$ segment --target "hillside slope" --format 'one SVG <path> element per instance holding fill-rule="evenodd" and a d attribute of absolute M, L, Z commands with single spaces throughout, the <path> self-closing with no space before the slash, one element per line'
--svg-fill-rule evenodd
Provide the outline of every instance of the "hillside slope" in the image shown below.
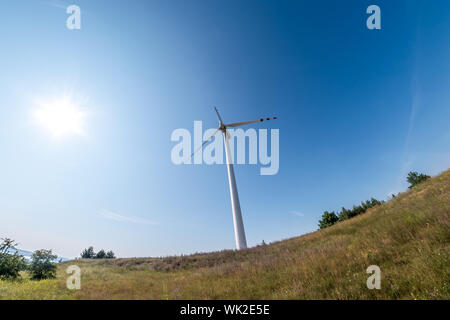
<path fill-rule="evenodd" d="M 80 260 L 59 264 L 58 279 L 37 282 L 25 281 L 18 283 L 0 283 L 0 298 L 65 299 L 450 299 L 449 251 L 450 237 L 450 169 L 442 174 L 429 180 L 386 203 L 371 209 L 362 215 L 317 232 L 267 245 L 240 251 L 227 251 L 178 257 L 160 258 L 144 258 L 88 261 Z M 72 263 L 82 268 L 82 288 L 78 291 L 70 291 L 65 288 L 66 277 L 65 268 Z M 368 276 L 366 270 L 369 265 L 379 265 L 382 274 L 380 290 L 368 290 L 366 284 Z"/>

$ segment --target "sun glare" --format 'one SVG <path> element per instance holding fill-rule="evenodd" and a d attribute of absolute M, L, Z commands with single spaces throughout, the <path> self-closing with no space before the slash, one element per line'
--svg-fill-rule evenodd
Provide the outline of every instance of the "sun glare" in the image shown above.
<path fill-rule="evenodd" d="M 84 135 L 84 127 L 85 113 L 81 111 L 77 105 L 68 97 L 64 97 L 59 99 L 55 99 L 48 103 L 39 103 L 39 108 L 35 110 L 34 114 L 38 124 L 44 127 L 51 132 L 52 135 L 57 138 L 70 135 Z"/>

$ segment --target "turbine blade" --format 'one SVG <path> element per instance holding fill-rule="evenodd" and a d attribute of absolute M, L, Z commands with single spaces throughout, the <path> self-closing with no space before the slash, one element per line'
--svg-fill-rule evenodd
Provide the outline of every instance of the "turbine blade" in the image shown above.
<path fill-rule="evenodd" d="M 270 118 L 262 118 L 257 120 L 242 122 L 238 122 L 224 125 L 227 127 L 237 127 L 253 123 L 261 122 L 266 121 L 278 119 L 277 117 L 274 117 Z"/>
<path fill-rule="evenodd" d="M 215 111 L 217 115 L 219 122 L 219 123 L 221 126 L 223 122 L 219 113 L 216 107 L 214 106 Z"/>
<path fill-rule="evenodd" d="M 208 139 L 204 141 L 200 147 L 192 153 L 191 157 L 191 159 L 193 155 L 203 148 L 204 145 L 208 142 L 218 133 L 220 129 L 217 129 Z"/>

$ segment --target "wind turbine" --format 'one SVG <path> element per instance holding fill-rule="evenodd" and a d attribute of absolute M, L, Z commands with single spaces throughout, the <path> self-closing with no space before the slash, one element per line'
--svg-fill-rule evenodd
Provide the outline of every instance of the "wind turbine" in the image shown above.
<path fill-rule="evenodd" d="M 277 119 L 277 117 L 267 118 L 262 118 L 257 120 L 224 124 L 220 115 L 216 107 L 214 107 L 219 123 L 218 129 L 206 140 L 202 144 L 197 150 L 192 153 L 191 157 L 198 151 L 220 131 L 222 132 L 225 144 L 225 149 L 228 173 L 231 201 L 233 213 L 233 218 L 236 246 L 237 250 L 243 249 L 247 248 L 247 244 L 240 205 L 233 165 L 233 160 L 228 141 L 230 139 L 230 135 L 227 131 L 227 127 L 238 127 L 249 124 L 271 120 Z"/>

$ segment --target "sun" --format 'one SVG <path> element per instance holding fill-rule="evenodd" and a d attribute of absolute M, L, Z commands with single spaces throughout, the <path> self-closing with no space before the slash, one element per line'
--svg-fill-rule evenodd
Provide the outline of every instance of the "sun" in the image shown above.
<path fill-rule="evenodd" d="M 85 119 L 86 115 L 69 96 L 64 96 L 60 98 L 56 98 L 49 102 L 38 102 L 39 107 L 34 112 L 34 116 L 38 124 L 48 130 L 56 138 L 60 138 L 66 136 L 85 135 L 84 128 Z"/>

